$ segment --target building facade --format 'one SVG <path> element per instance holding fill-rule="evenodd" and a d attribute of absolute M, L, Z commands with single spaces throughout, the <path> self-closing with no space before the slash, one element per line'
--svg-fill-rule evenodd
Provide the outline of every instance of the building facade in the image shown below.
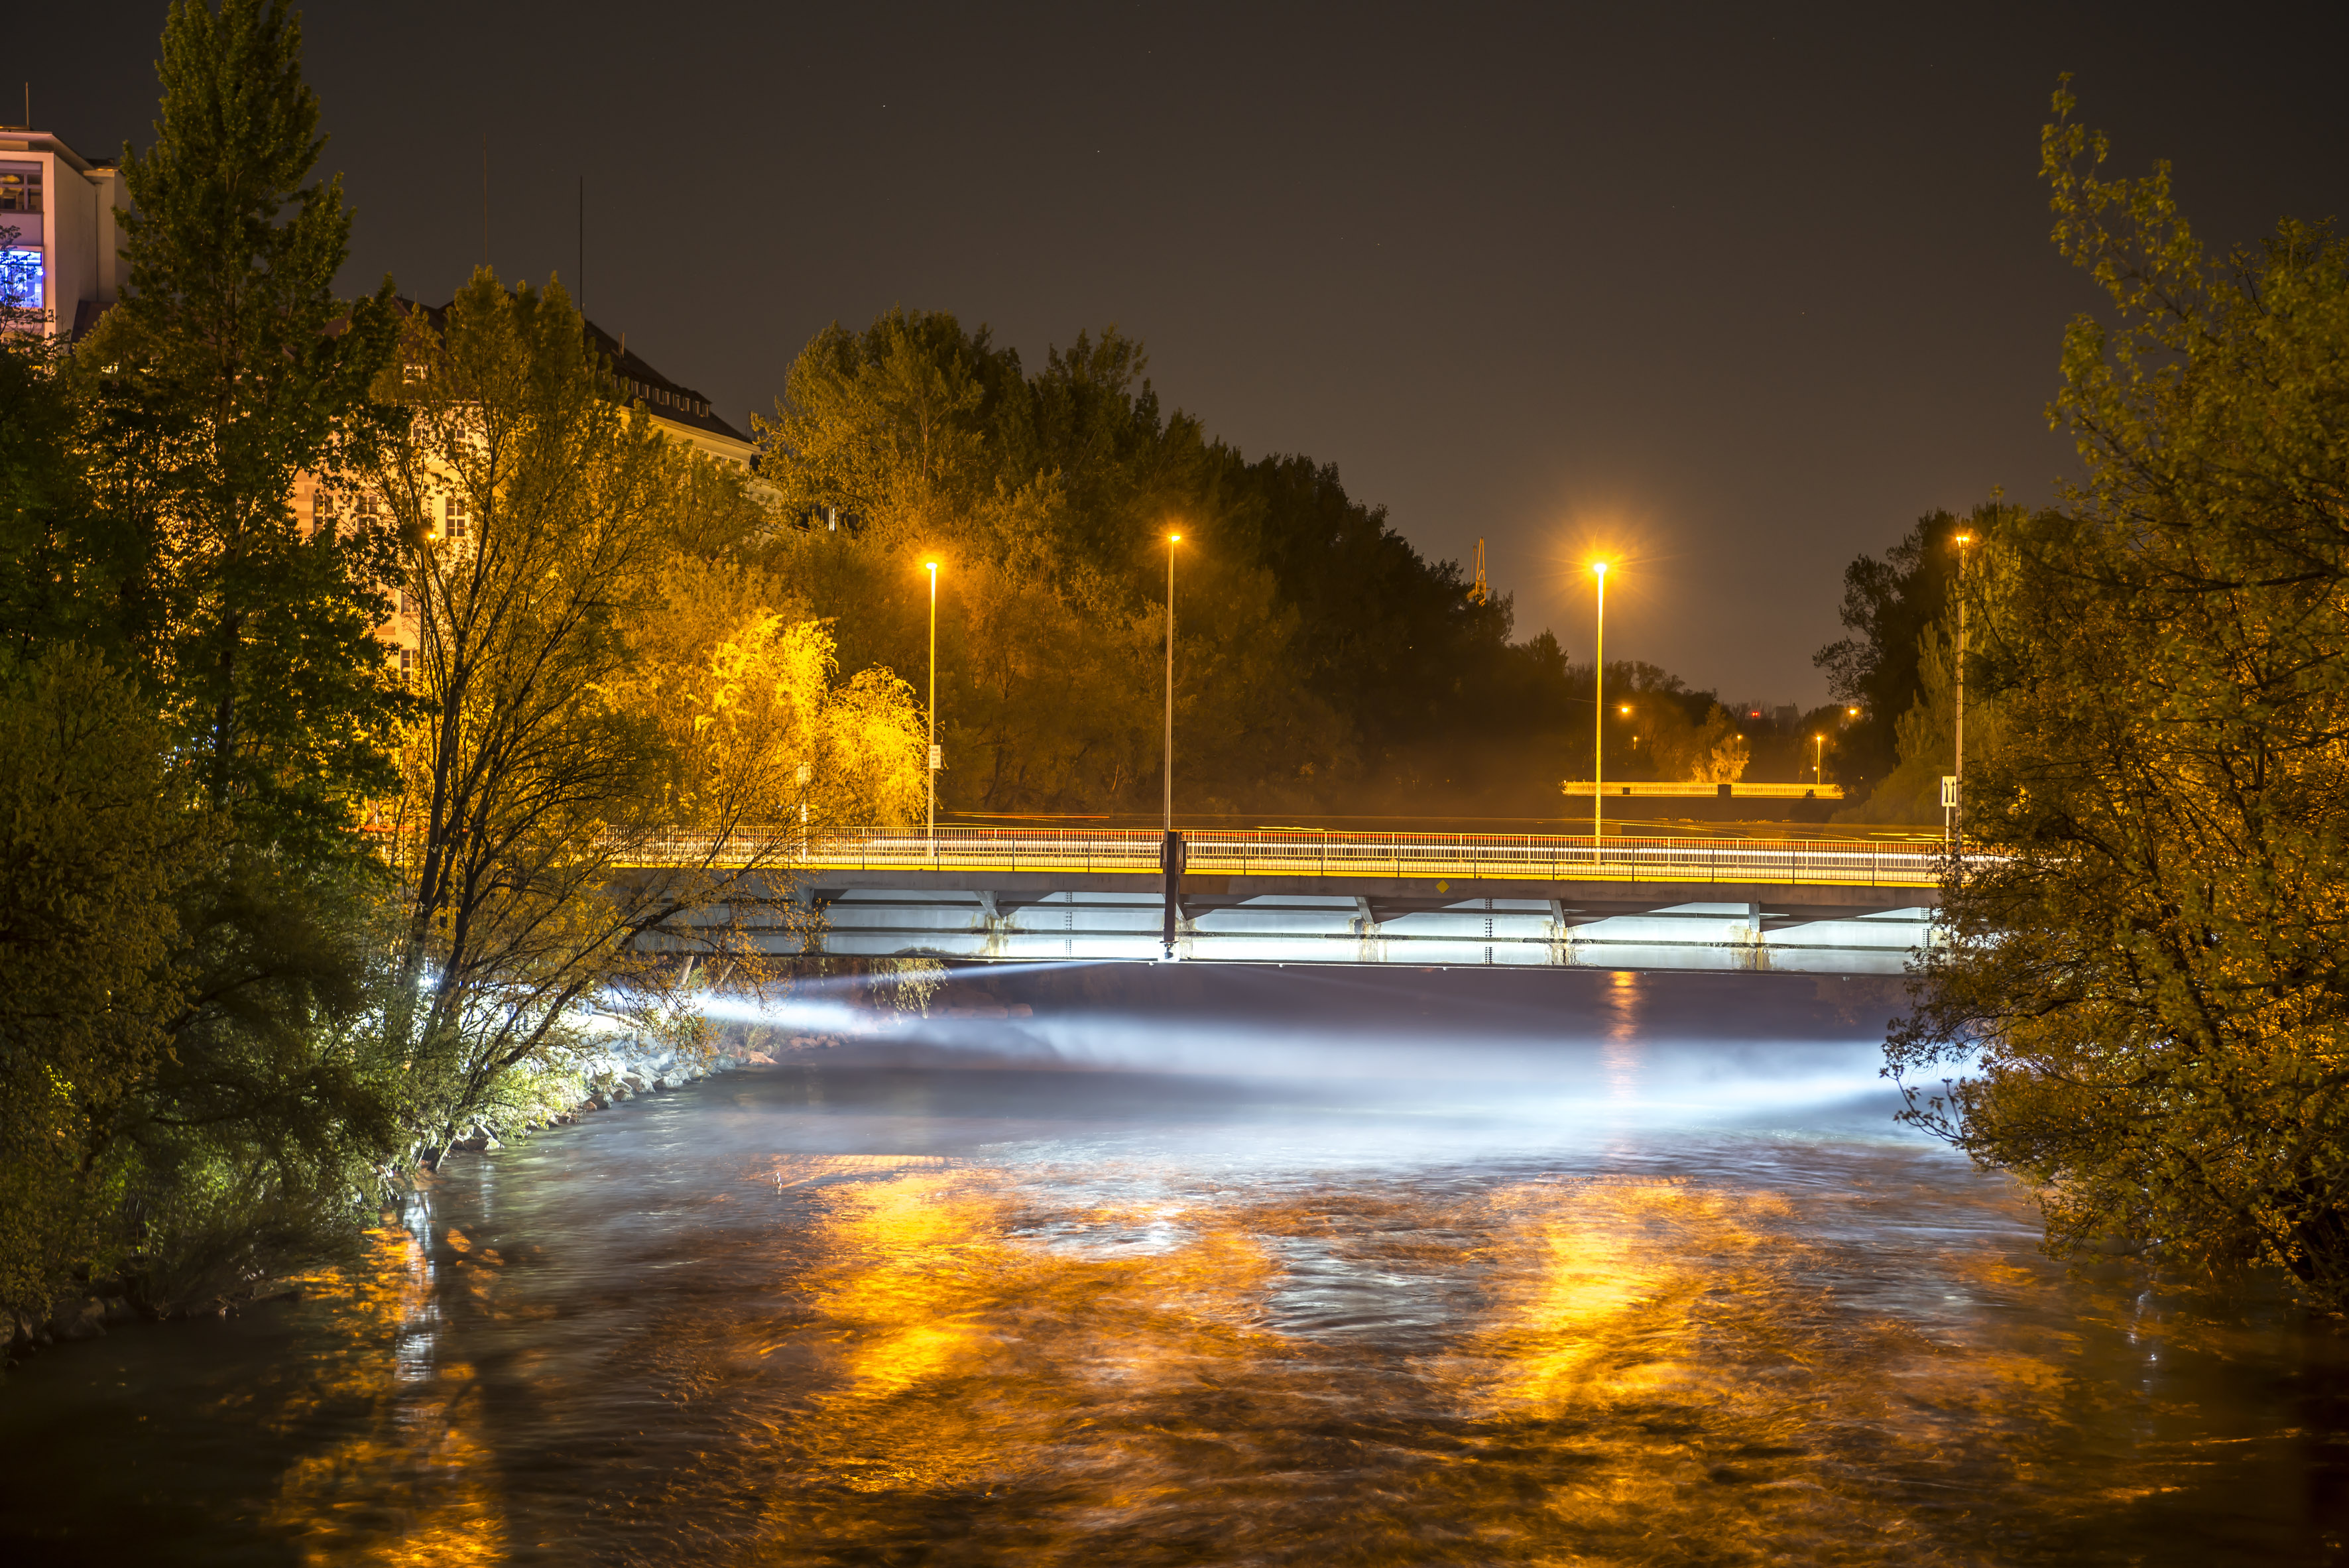
<path fill-rule="evenodd" d="M 130 203 L 119 171 L 111 160 L 84 159 L 56 136 L 22 128 L 0 128 L 0 304 L 8 308 L 5 325 L 16 329 L 79 335 L 120 295 L 128 267 L 121 257 L 121 214 Z"/>
<path fill-rule="evenodd" d="M 122 216 L 131 203 L 115 162 L 83 158 L 53 134 L 0 126 L 0 328 L 79 338 L 123 295 L 128 274 Z M 756 449 L 750 438 L 715 413 L 705 396 L 661 373 L 626 345 L 591 322 L 586 328 L 592 349 L 606 360 L 614 391 L 624 404 L 641 401 L 662 436 L 711 459 L 747 470 L 755 467 Z M 295 476 L 292 507 L 304 531 L 370 521 L 378 501 L 362 492 L 336 490 L 312 474 Z M 404 672 L 412 669 L 419 641 L 415 609 L 401 593 L 391 620 L 377 632 Z M 465 542 L 471 524 L 461 501 L 448 494 L 433 500 L 439 539 Z M 426 307 L 437 324 L 444 307 Z"/>
<path fill-rule="evenodd" d="M 617 339 L 590 321 L 585 326 L 591 350 L 604 359 L 614 393 L 624 406 L 642 402 L 657 433 L 692 453 L 746 470 L 755 469 L 756 449 L 750 438 L 719 417 L 698 391 L 665 376 L 627 346 L 624 334 Z M 305 470 L 295 475 L 292 501 L 295 521 L 305 534 L 325 528 L 376 525 L 384 520 L 383 501 L 364 486 L 340 487 Z M 422 498 L 429 536 L 438 548 L 471 549 L 474 524 L 460 488 L 451 481 Z M 392 617 L 375 631 L 405 679 L 415 671 L 423 645 L 418 607 L 404 587 L 396 591 Z M 447 304 L 420 306 L 434 331 L 445 330 Z M 419 309 L 417 301 L 399 299 L 401 311 Z M 753 492 L 763 494 L 764 487 L 752 480 Z"/>

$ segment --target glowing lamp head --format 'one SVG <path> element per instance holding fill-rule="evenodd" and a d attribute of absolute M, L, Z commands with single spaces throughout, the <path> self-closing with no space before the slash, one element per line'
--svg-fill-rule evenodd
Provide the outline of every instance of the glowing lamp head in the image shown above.
<path fill-rule="evenodd" d="M 1860 709 L 1856 706 L 1847 707 L 1847 717 L 1859 717 Z"/>
<path fill-rule="evenodd" d="M 928 560 L 922 563 L 925 570 L 936 574 L 939 568 L 940 563 L 935 560 Z"/>
<path fill-rule="evenodd" d="M 1183 536 L 1178 533 L 1170 533 L 1167 541 L 1171 543 L 1177 543 L 1181 542 Z"/>
<path fill-rule="evenodd" d="M 1970 545 L 1972 542 L 1971 533 L 1960 533 L 1954 537 L 1954 542 L 1961 547 Z"/>
<path fill-rule="evenodd" d="M 1608 563 L 1604 561 L 1599 561 L 1591 563 L 1591 569 L 1596 576 L 1603 580 L 1608 569 Z"/>
<path fill-rule="evenodd" d="M 1628 716 L 1631 711 L 1630 705 L 1621 705 L 1619 710 L 1621 714 Z"/>

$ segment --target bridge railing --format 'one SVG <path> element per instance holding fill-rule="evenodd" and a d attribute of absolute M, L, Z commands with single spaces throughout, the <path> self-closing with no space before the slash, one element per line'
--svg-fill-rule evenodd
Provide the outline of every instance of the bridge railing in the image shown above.
<path fill-rule="evenodd" d="M 1606 837 L 1556 835 L 1344 832 L 1312 830 L 1185 830 L 1189 872 L 1242 875 L 1770 883 L 1930 887 L 1938 882 L 1938 856 L 1929 848 L 1852 841 Z M 1157 873 L 1162 836 L 1155 830 L 1071 828 L 1003 829 L 950 827 L 928 835 L 919 829 L 863 828 L 820 832 L 802 841 L 794 829 L 753 830 L 723 847 L 692 835 L 676 835 L 645 857 L 647 864 L 741 864 L 752 861 L 794 869 L 1125 872 Z"/>

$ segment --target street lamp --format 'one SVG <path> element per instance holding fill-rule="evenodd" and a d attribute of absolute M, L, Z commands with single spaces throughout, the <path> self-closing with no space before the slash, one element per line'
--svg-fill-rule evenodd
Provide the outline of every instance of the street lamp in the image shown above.
<path fill-rule="evenodd" d="M 1596 579 L 1596 632 L 1594 641 L 1594 677 L 1593 866 L 1596 870 L 1602 845 L 1603 812 L 1603 648 L 1604 593 L 1607 562 L 1600 560 L 1590 564 Z"/>
<path fill-rule="evenodd" d="M 1954 772 L 1954 789 L 1947 828 L 1947 840 L 1955 844 L 1962 841 L 1964 671 L 1967 640 L 1966 567 L 1972 538 L 1971 532 L 1960 532 L 1953 539 L 1959 552 L 1958 576 L 1959 622 L 1955 675 Z"/>
<path fill-rule="evenodd" d="M 1164 878 L 1164 899 L 1162 938 L 1164 955 L 1169 962 L 1174 958 L 1180 916 L 1180 885 L 1185 858 L 1184 847 L 1172 826 L 1172 771 L 1174 743 L 1174 657 L 1175 617 L 1174 589 L 1175 546 L 1182 542 L 1179 532 L 1167 535 L 1167 624 L 1165 661 L 1165 725 L 1164 763 L 1164 810 L 1161 866 Z"/>
<path fill-rule="evenodd" d="M 936 775 L 942 764 L 941 751 L 936 740 L 936 614 L 939 562 L 932 558 L 922 562 L 928 576 L 929 600 L 928 650 L 928 742 L 926 766 L 927 782 L 926 832 L 930 854 L 935 862 L 936 857 Z"/>
<path fill-rule="evenodd" d="M 1823 785 L 1823 761 L 1824 732 L 1815 734 L 1815 788 Z"/>
<path fill-rule="evenodd" d="M 1167 624 L 1165 651 L 1165 697 L 1164 767 L 1164 830 L 1172 833 L 1172 764 L 1174 747 L 1174 662 L 1175 615 L 1174 602 L 1174 548 L 1183 539 L 1178 532 L 1167 535 Z"/>

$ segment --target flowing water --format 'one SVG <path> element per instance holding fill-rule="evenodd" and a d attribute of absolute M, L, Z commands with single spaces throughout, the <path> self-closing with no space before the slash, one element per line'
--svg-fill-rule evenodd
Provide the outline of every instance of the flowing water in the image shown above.
<path fill-rule="evenodd" d="M 2335 1330 L 2255 1295 L 2193 1295 L 2127 1262 L 2068 1270 L 2037 1256 L 2031 1207 L 2006 1183 L 1898 1129 L 1874 1068 L 1890 995 L 1881 983 L 1742 976 L 1206 971 L 1114 967 L 988 977 L 1033 1017 L 940 1016 L 906 1033 L 804 1049 L 443 1168 L 354 1275 L 218 1323 L 132 1326 L 35 1357 L 0 1386 L 0 1553 L 13 1563 L 1116 1564 L 2304 1563 L 2335 1556 L 2349 1519 L 2349 1363 Z"/>

